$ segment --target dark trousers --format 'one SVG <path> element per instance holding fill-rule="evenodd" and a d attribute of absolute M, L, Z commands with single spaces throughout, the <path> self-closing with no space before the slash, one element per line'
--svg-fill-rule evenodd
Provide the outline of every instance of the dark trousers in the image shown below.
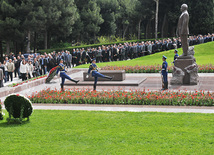
<path fill-rule="evenodd" d="M 102 62 L 102 57 L 101 56 L 97 56 L 96 58 L 96 62 L 99 62 L 97 63 Z"/>
<path fill-rule="evenodd" d="M 23 81 L 27 80 L 26 79 L 26 73 L 21 73 L 22 82 Z"/>
<path fill-rule="evenodd" d="M 8 80 L 8 71 L 5 71 L 5 75 L 3 76 L 5 76 L 4 81 L 5 79 L 5 84 Z"/>
<path fill-rule="evenodd" d="M 60 76 L 62 80 L 61 86 L 62 85 L 64 85 L 65 79 L 67 79 L 71 81 L 76 82 L 76 80 L 72 79 L 70 79 L 72 78 L 68 76 L 65 72 L 61 72 L 60 75 Z"/>
<path fill-rule="evenodd" d="M 0 88 L 3 87 L 4 87 L 3 82 L 3 80 L 0 80 Z"/>
<path fill-rule="evenodd" d="M 40 71 L 40 75 L 43 75 L 43 73 L 46 74 L 46 71 L 47 67 L 46 67 L 43 65 L 42 64 Z"/>
<path fill-rule="evenodd" d="M 94 90 L 96 90 L 97 80 L 98 82 L 98 77 L 102 78 L 113 79 L 111 77 L 107 76 L 104 75 L 96 71 L 93 71 L 92 73 L 92 77 L 94 77 Z"/>
<path fill-rule="evenodd" d="M 20 76 L 19 69 L 20 68 L 15 68 L 14 73 L 16 78 L 17 76 L 18 74 L 18 78 Z"/>
<path fill-rule="evenodd" d="M 11 81 L 13 81 L 13 72 L 8 72 L 8 82 L 10 77 Z"/>

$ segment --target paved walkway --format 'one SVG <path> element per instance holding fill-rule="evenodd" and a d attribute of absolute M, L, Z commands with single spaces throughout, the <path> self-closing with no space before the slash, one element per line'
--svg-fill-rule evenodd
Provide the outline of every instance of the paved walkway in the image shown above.
<path fill-rule="evenodd" d="M 199 107 L 193 106 L 189 107 L 181 106 L 180 107 L 176 106 L 153 106 L 127 105 L 88 105 L 70 104 L 72 105 L 64 104 L 60 105 L 52 104 L 33 104 L 33 108 L 35 109 L 46 110 L 75 110 L 94 111 L 119 111 L 138 112 L 162 112 L 181 113 L 214 113 L 214 107 Z"/>
<path fill-rule="evenodd" d="M 159 106 L 124 106 L 94 105 L 58 105 L 54 104 L 48 105 L 35 104 L 33 105 L 34 109 L 40 109 L 63 110 L 78 110 L 101 111 L 124 111 L 141 112 L 145 111 L 158 112 L 183 112 L 206 113 L 214 113 L 214 107 L 181 107 Z M 131 89 L 143 90 L 144 89 L 147 91 L 159 91 L 161 87 L 160 78 L 160 74 L 148 74 L 142 73 L 144 74 L 126 74 L 126 78 L 133 79 L 141 77 L 143 78 L 147 78 L 142 84 L 137 87 L 125 86 L 124 87 L 118 86 L 104 86 L 106 87 L 98 86 L 97 88 L 98 92 L 100 90 L 124 90 L 128 91 Z M 199 73 L 200 81 L 198 85 L 192 86 L 169 86 L 169 90 L 167 91 L 193 91 L 198 90 L 213 91 L 214 85 L 214 74 L 212 73 Z M 24 94 L 22 95 L 28 96 L 32 95 L 32 93 L 38 92 L 42 90 L 50 88 L 51 89 L 55 89 L 59 90 L 60 88 L 60 80 L 59 78 L 54 80 L 49 84 L 44 84 L 20 91 L 19 94 Z M 66 86 L 65 89 L 73 89 L 77 88 L 82 89 L 92 89 L 92 87 L 90 86 L 79 86 L 78 84 L 74 86 Z M 80 72 L 72 73 L 70 76 L 73 78 L 82 80 L 83 71 L 78 71 Z M 21 80 L 15 78 L 13 82 L 17 81 L 17 82 Z M 7 97 L 5 96 L 1 98 L 1 102 L 2 101 Z M 8 82 L 4 85 L 8 85 L 12 82 Z M 169 79 L 171 78 L 172 74 L 169 74 Z M 1 88 L 0 89 L 5 89 L 3 88 L 5 87 Z"/>

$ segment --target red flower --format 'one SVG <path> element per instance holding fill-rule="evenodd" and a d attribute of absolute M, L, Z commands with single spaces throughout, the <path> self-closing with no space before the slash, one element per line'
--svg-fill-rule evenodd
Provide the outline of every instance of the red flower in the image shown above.
<path fill-rule="evenodd" d="M 16 94 L 16 96 L 19 96 L 19 94 Z"/>

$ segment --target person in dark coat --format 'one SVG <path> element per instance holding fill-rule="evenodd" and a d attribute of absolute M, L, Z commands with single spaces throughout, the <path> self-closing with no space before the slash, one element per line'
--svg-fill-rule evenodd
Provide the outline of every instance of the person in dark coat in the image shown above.
<path fill-rule="evenodd" d="M 86 54 L 86 50 L 85 52 L 84 48 L 82 48 L 82 57 L 81 58 L 82 64 L 85 64 L 87 61 Z"/>
<path fill-rule="evenodd" d="M 77 53 L 75 49 L 73 49 L 72 56 L 72 65 L 74 68 L 76 63 L 77 57 Z"/>
<path fill-rule="evenodd" d="M 39 61 L 41 67 L 40 70 L 40 75 L 43 75 L 43 73 L 46 74 L 47 66 L 47 59 L 44 58 L 46 57 L 42 55 Z"/>
<path fill-rule="evenodd" d="M 77 55 L 76 62 L 76 66 L 78 66 L 82 63 L 80 61 L 81 59 L 81 51 L 80 53 L 79 49 L 77 49 Z"/>
<path fill-rule="evenodd" d="M 118 54 L 117 49 L 114 45 L 113 50 L 113 60 L 116 61 L 117 61 L 118 57 Z"/>

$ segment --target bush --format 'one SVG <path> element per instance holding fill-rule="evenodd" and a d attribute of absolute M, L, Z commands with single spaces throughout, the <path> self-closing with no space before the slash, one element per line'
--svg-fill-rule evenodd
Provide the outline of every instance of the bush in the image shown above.
<path fill-rule="evenodd" d="M 18 118 L 22 119 L 23 118 L 27 118 L 32 114 L 33 110 L 31 101 L 25 97 L 21 95 L 17 94 L 13 94 L 8 96 L 7 96 L 4 102 L 5 106 L 5 108 L 8 112 L 10 117 L 13 116 L 14 118 Z"/>
<path fill-rule="evenodd" d="M 0 120 L 3 120 L 2 107 L 2 103 L 0 99 Z"/>

